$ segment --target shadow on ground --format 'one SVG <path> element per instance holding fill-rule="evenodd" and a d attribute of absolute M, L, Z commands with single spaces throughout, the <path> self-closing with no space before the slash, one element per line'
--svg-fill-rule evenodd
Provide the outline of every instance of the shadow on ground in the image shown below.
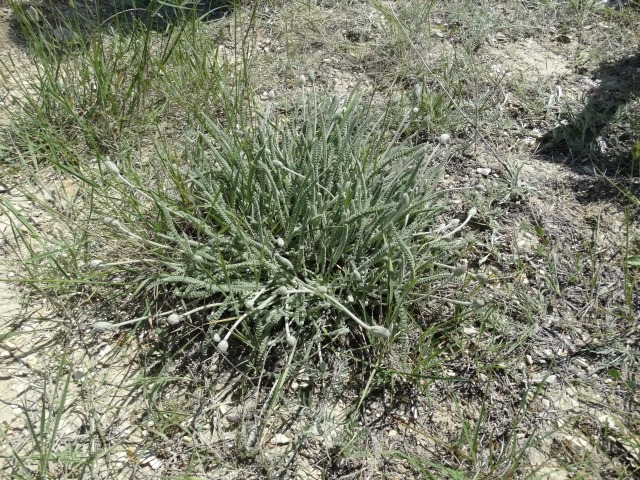
<path fill-rule="evenodd" d="M 45 0 L 41 2 L 15 4 L 13 8 L 16 20 L 13 34 L 16 39 L 20 39 L 26 30 L 42 34 L 49 35 L 62 44 L 80 40 L 102 29 L 116 29 L 120 31 L 127 31 L 142 25 L 157 31 L 162 31 L 182 18 L 193 15 L 204 21 L 214 20 L 222 17 L 232 6 L 234 0 L 193 0 L 189 1 L 171 0 L 81 0 L 77 2 L 66 0 Z"/>
<path fill-rule="evenodd" d="M 634 142 L 640 140 L 640 106 L 637 101 L 640 100 L 640 53 L 614 62 L 602 64 L 592 77 L 594 87 L 589 94 L 586 104 L 582 110 L 565 115 L 560 125 L 545 134 L 539 144 L 538 155 L 548 161 L 570 165 L 577 173 L 593 175 L 594 172 L 601 172 L 610 178 L 631 180 L 630 184 L 637 186 L 636 195 L 640 189 L 637 181 L 640 174 L 640 162 L 632 160 L 631 149 Z M 605 180 L 594 177 L 594 186 L 599 198 L 617 194 L 617 189 Z"/>

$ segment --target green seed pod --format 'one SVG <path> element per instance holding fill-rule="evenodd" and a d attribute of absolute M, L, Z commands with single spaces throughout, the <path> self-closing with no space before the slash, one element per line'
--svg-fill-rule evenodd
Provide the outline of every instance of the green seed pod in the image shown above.
<path fill-rule="evenodd" d="M 288 291 L 288 289 L 284 286 L 279 286 L 273 293 L 279 296 L 283 296 L 287 295 Z"/>
<path fill-rule="evenodd" d="M 452 270 L 452 274 L 454 277 L 458 277 L 464 275 L 467 271 L 468 267 L 466 263 L 456 267 Z"/>
<path fill-rule="evenodd" d="M 327 287 L 323 286 L 318 286 L 317 289 L 318 292 L 322 294 L 326 294 L 328 291 Z"/>
<path fill-rule="evenodd" d="M 293 271 L 294 269 L 293 264 L 287 259 L 276 253 L 275 256 L 274 254 L 276 260 L 283 266 Z"/>
<path fill-rule="evenodd" d="M 107 331 L 112 330 L 115 328 L 112 323 L 106 322 L 96 322 L 93 326 L 93 330 L 97 332 L 102 333 Z"/>
<path fill-rule="evenodd" d="M 120 177 L 120 173 L 119 169 L 116 164 L 109 160 L 106 160 L 104 163 L 107 169 L 113 174 Z"/>
<path fill-rule="evenodd" d="M 391 333 L 387 328 L 380 326 L 375 325 L 377 326 L 371 326 L 368 330 L 373 336 L 378 338 L 389 339 L 391 335 Z"/>
<path fill-rule="evenodd" d="M 482 285 L 484 285 L 488 282 L 489 278 L 487 274 L 481 272 L 474 275 L 475 280 L 476 280 Z"/>

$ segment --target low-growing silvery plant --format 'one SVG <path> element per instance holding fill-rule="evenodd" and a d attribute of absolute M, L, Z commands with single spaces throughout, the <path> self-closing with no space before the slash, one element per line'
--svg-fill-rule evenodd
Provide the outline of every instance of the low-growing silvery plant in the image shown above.
<path fill-rule="evenodd" d="M 403 133 L 411 118 L 410 110 L 398 122 L 388 110 L 381 118 L 361 96 L 321 98 L 306 80 L 300 81 L 301 99 L 287 114 L 271 110 L 246 126 L 227 121 L 228 126 L 201 112 L 180 168 L 172 168 L 173 187 L 161 192 L 135 184 L 112 160 L 104 161 L 105 171 L 112 175 L 121 193 L 149 203 L 154 213 L 129 224 L 112 214 L 104 221 L 112 230 L 138 244 L 162 266 L 145 284 L 148 294 L 174 298 L 182 310 L 165 315 L 167 327 L 179 329 L 189 322 L 205 326 L 221 354 L 233 351 L 234 341 L 241 341 L 261 354 L 276 342 L 288 349 L 307 348 L 339 334 L 363 332 L 372 340 L 391 341 L 403 332 L 414 307 L 414 299 L 429 294 L 446 300 L 445 290 L 467 274 L 466 264 L 455 266 L 464 241 L 459 234 L 476 211 L 472 209 L 460 220 L 444 221 L 449 191 L 437 188 L 444 170 L 438 161 L 446 142 L 415 146 Z M 99 331 L 110 329 L 100 322 Z M 422 295 L 410 295 L 418 289 Z"/>

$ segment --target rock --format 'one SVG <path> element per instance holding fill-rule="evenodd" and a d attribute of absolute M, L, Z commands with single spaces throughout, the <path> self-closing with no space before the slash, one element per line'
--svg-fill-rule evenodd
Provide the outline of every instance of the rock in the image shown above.
<path fill-rule="evenodd" d="M 491 173 L 492 170 L 489 168 L 478 168 L 477 167 L 476 172 L 486 177 L 487 176 Z"/>
<path fill-rule="evenodd" d="M 474 336 L 478 334 L 479 333 L 478 330 L 472 327 L 464 327 L 463 330 L 464 334 L 470 336 Z"/>
<path fill-rule="evenodd" d="M 534 385 L 539 385 L 543 383 L 546 383 L 551 384 L 555 382 L 557 378 L 557 376 L 553 374 L 548 375 L 543 372 L 539 372 L 541 373 L 537 373 L 532 376 L 531 381 Z"/>
<path fill-rule="evenodd" d="M 271 440 L 270 444 L 271 443 L 274 445 L 286 445 L 290 443 L 291 441 L 288 437 L 282 434 L 276 434 Z"/>

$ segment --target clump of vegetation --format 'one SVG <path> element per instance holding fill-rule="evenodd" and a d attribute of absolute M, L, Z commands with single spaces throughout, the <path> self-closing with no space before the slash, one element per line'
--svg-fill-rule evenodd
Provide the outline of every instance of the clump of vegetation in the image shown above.
<path fill-rule="evenodd" d="M 105 160 L 106 172 L 115 175 L 118 200 L 109 205 L 113 212 L 103 220 L 114 232 L 141 245 L 140 256 L 164 266 L 145 278 L 138 291 L 157 297 L 172 298 L 177 306 L 168 320 L 205 326 L 220 352 L 226 353 L 233 338 L 261 354 L 276 341 L 293 348 L 302 340 L 303 350 L 338 334 L 361 331 L 375 338 L 388 339 L 405 331 L 412 304 L 411 292 L 417 289 L 442 296 L 441 290 L 466 274 L 466 266 L 453 265 L 466 241 L 455 236 L 476 212 L 472 208 L 463 220 L 441 221 L 449 191 L 436 188 L 443 172 L 441 163 L 434 161 L 441 145 L 411 145 L 409 140 L 398 141 L 411 117 L 407 114 L 397 130 L 388 129 L 394 115 L 390 112 L 377 122 L 369 105 L 358 96 L 325 98 L 316 96 L 314 88 L 307 90 L 301 77 L 302 97 L 284 116 L 268 111 L 249 123 L 236 125 L 217 121 L 204 113 L 199 114 L 190 143 L 180 159 L 160 159 L 167 183 L 149 187 L 136 180 L 139 176 Z M 99 322 L 97 329 L 109 329 L 109 323 Z M 133 205 L 141 201 L 147 205 L 143 208 Z"/>

